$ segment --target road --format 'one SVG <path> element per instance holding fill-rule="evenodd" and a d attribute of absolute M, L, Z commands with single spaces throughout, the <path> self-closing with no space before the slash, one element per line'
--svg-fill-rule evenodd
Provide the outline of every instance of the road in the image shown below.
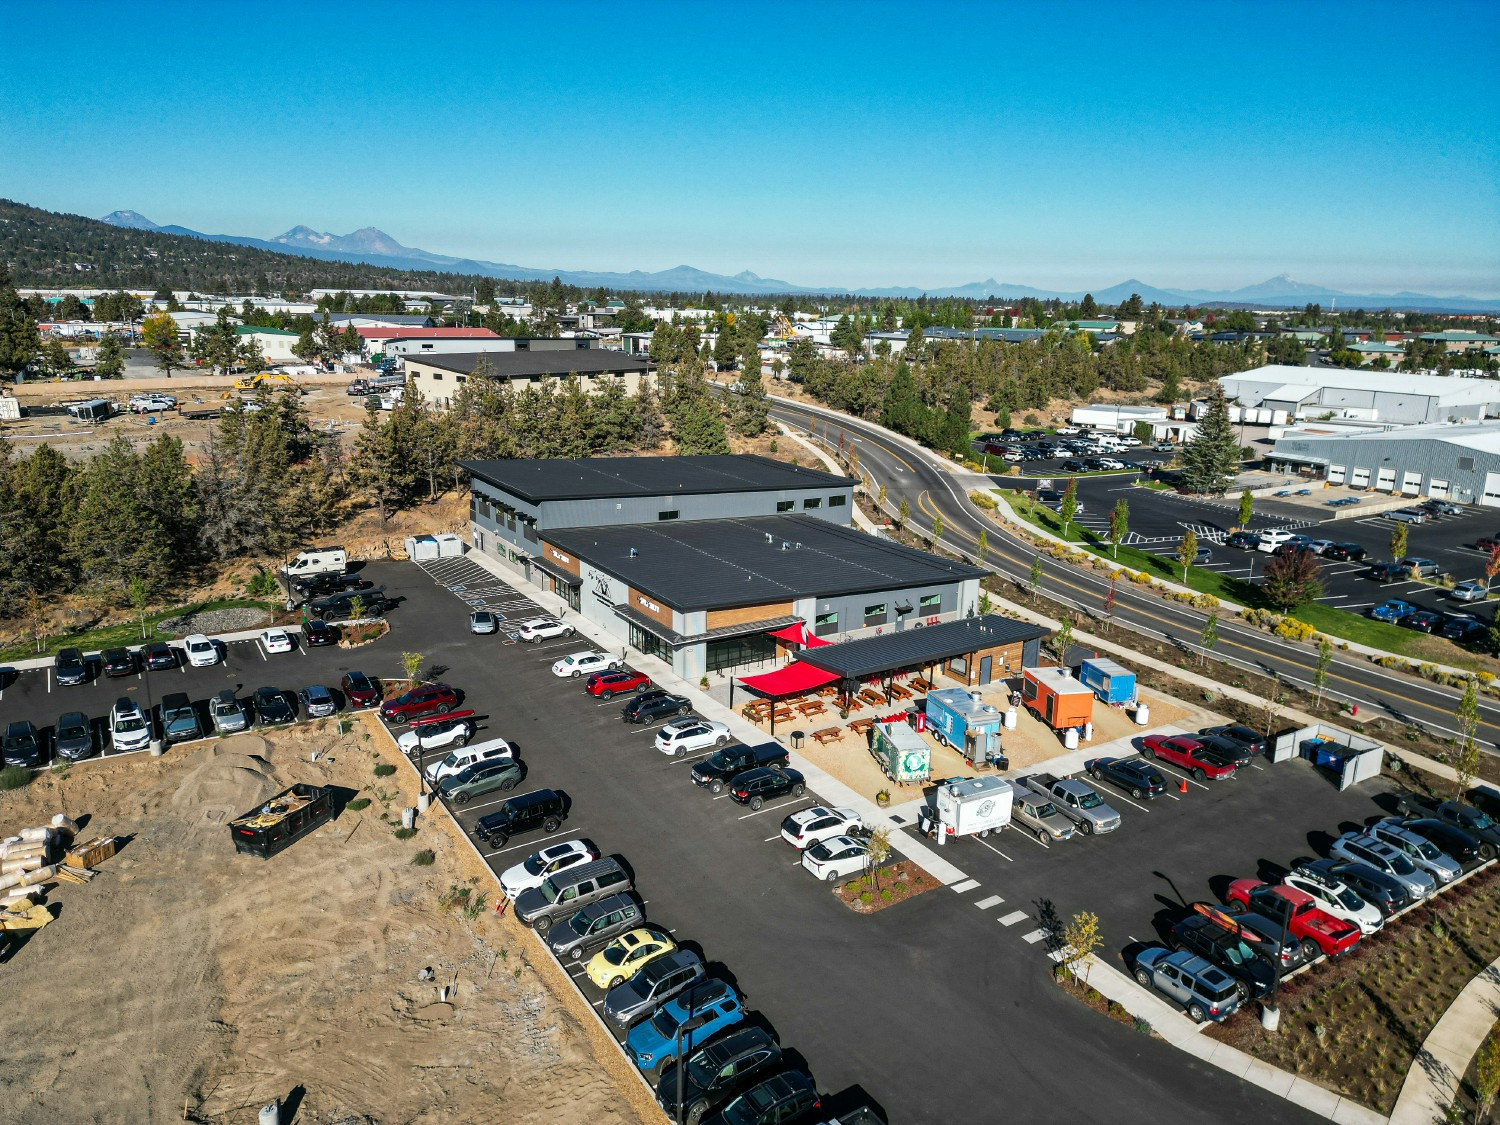
<path fill-rule="evenodd" d="M 827 409 L 773 399 L 772 417 L 804 432 L 816 416 L 819 434 L 836 442 L 840 432 L 852 438 L 863 469 L 885 487 L 892 506 L 906 499 L 918 527 L 942 517 L 944 546 L 973 553 L 980 530 L 987 531 L 987 564 L 1002 576 L 1026 584 L 1036 551 L 1028 542 L 983 515 L 968 501 L 963 485 L 886 429 Z M 1455 734 L 1456 690 L 1373 666 L 1366 659 L 1335 653 L 1324 688 L 1331 697 L 1357 704 L 1361 710 L 1449 735 Z M 1312 688 L 1317 656 L 1310 646 L 1288 642 L 1227 619 L 1220 619 L 1214 657 L 1260 674 L 1275 674 L 1298 687 Z M 1139 634 L 1147 642 L 1197 652 L 1206 614 L 1139 591 L 1124 581 L 1116 585 L 1113 621 Z M 1101 619 L 1110 583 L 1102 574 L 1043 556 L 1040 594 Z M 1478 737 L 1487 752 L 1500 747 L 1500 706 L 1482 700 Z M 991 478 L 999 485 L 1013 483 L 1002 478 Z"/>

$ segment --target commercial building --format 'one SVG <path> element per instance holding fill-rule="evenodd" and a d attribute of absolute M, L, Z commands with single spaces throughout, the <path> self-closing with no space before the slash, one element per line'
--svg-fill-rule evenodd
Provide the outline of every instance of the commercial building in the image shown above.
<path fill-rule="evenodd" d="M 551 568 L 541 556 L 541 540 L 552 530 L 591 526 L 628 525 L 799 513 L 846 525 L 852 517 L 854 479 L 752 455 L 719 456 L 629 457 L 471 461 L 460 463 L 471 477 L 471 527 L 474 546 L 540 580 Z"/>
<path fill-rule="evenodd" d="M 1493 380 L 1377 371 L 1366 369 L 1321 368 L 1269 365 L 1219 379 L 1227 398 L 1243 407 L 1286 411 L 1289 417 L 1301 419 L 1344 418 L 1409 425 L 1500 417 L 1500 385 Z"/>
<path fill-rule="evenodd" d="M 676 674 L 692 679 L 711 672 L 775 659 L 777 631 L 800 625 L 825 638 L 860 630 L 900 631 L 913 626 L 971 616 L 976 610 L 983 570 L 812 516 L 797 514 L 728 519 L 684 520 L 552 530 L 540 535 L 545 578 L 583 616 L 633 648 L 671 663 Z"/>
<path fill-rule="evenodd" d="M 409 394 L 412 388 L 431 406 L 447 406 L 457 388 L 475 376 L 507 381 L 513 386 L 560 388 L 566 380 L 577 379 L 588 392 L 596 389 L 608 380 L 619 380 L 627 394 L 636 394 L 653 369 L 649 361 L 617 351 L 593 348 L 594 340 L 587 338 L 515 340 L 515 351 L 483 352 L 472 351 L 440 355 L 406 356 L 404 363 Z"/>
<path fill-rule="evenodd" d="M 1500 508 L 1500 422 L 1403 426 L 1380 430 L 1341 433 L 1319 432 L 1314 426 L 1287 430 L 1278 438 L 1269 462 L 1275 468 L 1354 487 L 1410 496 L 1424 496 Z"/>
<path fill-rule="evenodd" d="M 248 340 L 253 340 L 260 350 L 262 356 L 271 364 L 279 364 L 301 362 L 294 349 L 299 339 L 299 333 L 285 329 L 247 326 L 242 325 L 235 328 L 235 333 L 241 344 Z"/>

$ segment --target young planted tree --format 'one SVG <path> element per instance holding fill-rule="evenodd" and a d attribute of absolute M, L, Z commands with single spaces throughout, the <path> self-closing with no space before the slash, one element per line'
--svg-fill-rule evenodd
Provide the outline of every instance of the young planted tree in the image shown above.
<path fill-rule="evenodd" d="M 1407 556 L 1409 534 L 1408 525 L 1404 523 L 1397 523 L 1391 534 L 1389 544 L 1393 561 L 1398 561 Z"/>
<path fill-rule="evenodd" d="M 1092 956 L 1103 946 L 1103 937 L 1097 915 L 1091 912 L 1081 912 L 1074 915 L 1064 927 L 1061 935 L 1063 958 L 1069 969 L 1078 975 L 1080 964 L 1082 967 L 1081 979 L 1086 985 Z"/>
<path fill-rule="evenodd" d="M 1454 766 L 1456 776 L 1455 781 L 1454 800 L 1462 801 L 1479 770 L 1482 751 L 1475 737 L 1480 719 L 1478 700 L 1478 679 L 1471 675 L 1466 681 L 1464 691 L 1456 711 L 1458 723 L 1458 751 Z"/>
<path fill-rule="evenodd" d="M 418 683 L 423 662 L 425 658 L 423 654 L 416 652 L 402 652 L 400 659 L 408 680 L 412 684 Z"/>
<path fill-rule="evenodd" d="M 1198 549 L 1197 535 L 1192 528 L 1186 529 L 1178 546 L 1177 557 L 1183 568 L 1183 582 L 1187 585 L 1190 565 L 1195 561 Z"/>
<path fill-rule="evenodd" d="M 1129 507 L 1127 501 L 1123 498 L 1119 498 L 1111 512 L 1109 528 L 1109 534 L 1114 556 L 1117 560 L 1119 546 L 1128 533 L 1129 529 Z"/>
<path fill-rule="evenodd" d="M 1077 489 L 1077 477 L 1069 479 L 1059 506 L 1059 513 L 1063 521 L 1063 538 L 1067 539 L 1069 526 L 1078 510 Z"/>
<path fill-rule="evenodd" d="M 1317 556 L 1309 551 L 1295 551 L 1275 556 L 1265 566 L 1261 588 L 1266 600 L 1277 610 L 1287 612 L 1318 597 L 1323 591 Z"/>
<path fill-rule="evenodd" d="M 1484 573 L 1486 580 L 1486 589 L 1488 593 L 1496 576 L 1500 574 L 1500 544 L 1496 544 L 1491 550 L 1485 564 Z"/>
<path fill-rule="evenodd" d="M 1118 570 L 1111 573 L 1103 604 L 1103 610 L 1107 625 L 1112 628 L 1112 622 L 1117 602 L 1117 585 L 1119 574 Z"/>
<path fill-rule="evenodd" d="M 877 509 L 883 512 L 886 506 L 888 497 L 886 485 L 883 482 L 879 487 L 876 502 Z"/>
<path fill-rule="evenodd" d="M 1314 673 L 1314 684 L 1317 702 L 1321 704 L 1334 651 L 1331 641 L 1325 636 L 1320 639 Z"/>
<path fill-rule="evenodd" d="M 170 378 L 172 370 L 184 368 L 185 361 L 179 338 L 176 322 L 164 311 L 147 316 L 142 323 L 142 339 L 147 349 L 151 351 L 159 368 Z"/>
<path fill-rule="evenodd" d="M 1065 664 L 1068 652 L 1073 644 L 1073 629 L 1074 623 L 1071 615 L 1066 613 L 1061 616 L 1060 625 L 1051 638 L 1050 644 L 1055 657 L 1060 665 Z"/>
<path fill-rule="evenodd" d="M 898 528 L 904 527 L 909 518 L 910 512 L 910 507 L 908 499 L 903 496 L 898 507 L 897 520 L 897 524 Z"/>
<path fill-rule="evenodd" d="M 932 522 L 930 540 L 935 547 L 943 534 L 944 524 L 941 515 L 935 515 Z"/>
<path fill-rule="evenodd" d="M 1028 587 L 1033 603 L 1038 592 L 1043 570 L 1043 564 L 1040 554 L 1036 554 L 1031 563 L 1028 576 Z"/>
<path fill-rule="evenodd" d="M 987 530 L 981 529 L 976 540 L 976 557 L 979 562 L 983 563 L 987 557 L 988 545 Z"/>
<path fill-rule="evenodd" d="M 1200 653 L 1199 662 L 1201 667 L 1209 654 L 1215 649 L 1218 639 L 1219 612 L 1215 608 L 1208 615 L 1200 635 Z"/>
<path fill-rule="evenodd" d="M 872 830 L 867 840 L 867 870 L 874 888 L 878 893 L 881 869 L 890 857 L 892 849 L 889 828 L 877 827 Z"/>
<path fill-rule="evenodd" d="M 1240 494 L 1238 511 L 1240 528 L 1247 528 L 1252 517 L 1254 499 L 1249 488 L 1245 488 Z"/>

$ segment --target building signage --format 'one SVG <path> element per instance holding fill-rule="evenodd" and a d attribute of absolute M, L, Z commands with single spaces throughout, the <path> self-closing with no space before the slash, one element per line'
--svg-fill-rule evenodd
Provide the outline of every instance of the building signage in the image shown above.
<path fill-rule="evenodd" d="M 593 595 L 595 599 L 605 606 L 612 608 L 615 604 L 610 591 L 610 583 L 607 575 L 596 572 L 593 576 Z"/>
<path fill-rule="evenodd" d="M 653 613 L 658 613 L 662 612 L 662 607 L 645 597 L 637 594 L 638 605 Z"/>
<path fill-rule="evenodd" d="M 568 564 L 572 561 L 569 556 L 559 551 L 555 548 L 549 547 L 547 552 L 552 558 L 561 563 Z"/>

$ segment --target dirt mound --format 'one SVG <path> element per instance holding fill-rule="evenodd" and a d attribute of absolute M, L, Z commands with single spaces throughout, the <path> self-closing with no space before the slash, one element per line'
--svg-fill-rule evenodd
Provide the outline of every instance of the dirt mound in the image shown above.
<path fill-rule="evenodd" d="M 185 776 L 170 797 L 172 807 L 191 811 L 200 825 L 220 825 L 268 798 L 285 787 L 270 760 L 273 748 L 265 738 L 254 734 L 242 734 L 228 738 L 201 751 L 198 760 Z"/>

